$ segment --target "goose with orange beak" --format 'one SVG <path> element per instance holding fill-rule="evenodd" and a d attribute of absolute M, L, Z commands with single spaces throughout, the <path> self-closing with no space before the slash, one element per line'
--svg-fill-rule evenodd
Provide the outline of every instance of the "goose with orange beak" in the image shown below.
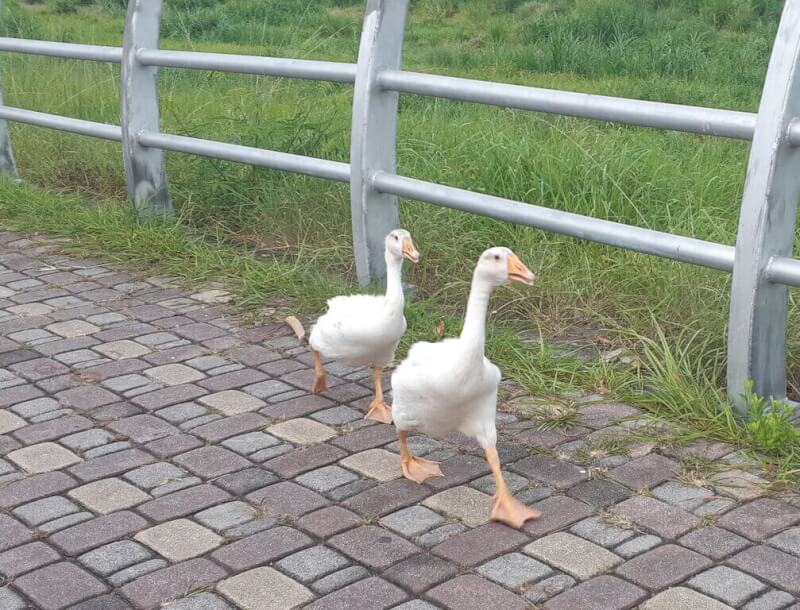
<path fill-rule="evenodd" d="M 315 375 L 312 392 L 319 393 L 327 390 L 326 374 L 323 363 L 323 358 L 335 360 L 354 367 L 372 366 L 375 396 L 365 417 L 386 423 L 392 422 L 391 410 L 384 399 L 382 387 L 382 369 L 392 361 L 399 342 L 406 329 L 406 321 L 404 315 L 404 296 L 402 288 L 402 267 L 404 258 L 416 264 L 420 256 L 408 231 L 396 228 L 385 237 L 386 290 L 384 295 L 361 295 L 339 296 L 328 300 L 328 311 L 318 319 L 309 336 L 309 344 L 314 359 Z"/>
<path fill-rule="evenodd" d="M 392 374 L 393 415 L 400 441 L 402 473 L 406 478 L 419 483 L 431 477 L 444 476 L 438 464 L 412 455 L 407 446 L 408 433 L 415 432 L 433 436 L 441 436 L 457 431 L 476 439 L 484 450 L 496 482 L 491 518 L 517 528 L 521 527 L 525 521 L 538 518 L 540 513 L 513 498 L 503 477 L 496 445 L 496 404 L 501 374 L 499 369 L 484 356 L 485 326 L 490 296 L 495 288 L 510 281 L 531 285 L 535 277 L 509 248 L 497 247 L 488 249 L 481 255 L 475 268 L 462 332 L 458 338 L 449 338 L 437 343 L 420 342 L 412 346 L 407 357 Z"/>

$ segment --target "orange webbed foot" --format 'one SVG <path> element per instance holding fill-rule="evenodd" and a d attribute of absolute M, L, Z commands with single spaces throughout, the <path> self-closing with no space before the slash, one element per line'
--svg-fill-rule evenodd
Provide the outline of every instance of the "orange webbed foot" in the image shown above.
<path fill-rule="evenodd" d="M 371 402 L 369 409 L 364 419 L 369 419 L 383 423 L 388 424 L 392 423 L 392 415 L 391 408 L 387 405 L 385 401 L 376 399 Z"/>
<path fill-rule="evenodd" d="M 317 394 L 324 392 L 328 390 L 326 377 L 324 374 L 315 376 L 314 382 L 312 388 L 312 393 Z"/>
<path fill-rule="evenodd" d="M 410 456 L 410 458 L 401 462 L 401 467 L 404 477 L 415 482 L 420 483 L 424 482 L 428 478 L 440 477 L 444 476 L 440 468 L 439 463 L 414 456 Z"/>
<path fill-rule="evenodd" d="M 501 522 L 516 529 L 521 528 L 526 521 L 538 519 L 541 515 L 540 511 L 529 507 L 516 499 L 506 491 L 497 493 L 494 497 L 491 515 L 492 520 Z"/>

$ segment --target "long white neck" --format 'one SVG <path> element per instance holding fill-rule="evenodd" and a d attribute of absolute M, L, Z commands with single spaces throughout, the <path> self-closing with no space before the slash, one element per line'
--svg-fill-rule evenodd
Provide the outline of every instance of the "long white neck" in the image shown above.
<path fill-rule="evenodd" d="M 464 343 L 465 351 L 472 357 L 483 357 L 484 352 L 486 328 L 486 320 L 489 302 L 493 287 L 475 274 L 472 281 L 463 327 L 460 338 Z"/>
<path fill-rule="evenodd" d="M 401 312 L 404 306 L 404 296 L 402 288 L 402 269 L 403 259 L 394 256 L 386 252 L 385 256 L 386 264 L 386 282 L 385 305 L 393 310 L 400 308 Z"/>

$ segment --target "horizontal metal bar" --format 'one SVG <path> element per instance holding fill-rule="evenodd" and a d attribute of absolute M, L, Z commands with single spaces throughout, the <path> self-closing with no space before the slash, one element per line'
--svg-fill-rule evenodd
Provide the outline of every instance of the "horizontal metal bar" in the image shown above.
<path fill-rule="evenodd" d="M 765 272 L 767 278 L 770 282 L 792 286 L 800 287 L 800 260 L 789 257 L 772 257 L 768 263 Z"/>
<path fill-rule="evenodd" d="M 121 63 L 123 49 L 116 47 L 54 42 L 39 40 L 31 40 L 8 37 L 0 37 L 0 51 L 5 51 L 54 57 L 116 63 Z"/>
<path fill-rule="evenodd" d="M 348 83 L 354 83 L 356 68 L 355 64 L 323 61 L 291 59 L 243 55 L 149 49 L 138 49 L 136 56 L 138 61 L 144 65 L 166 67 L 208 70 L 315 80 Z"/>
<path fill-rule="evenodd" d="M 716 109 L 564 91 L 394 70 L 385 70 L 378 76 L 378 84 L 384 89 L 407 93 L 471 102 L 613 122 L 746 140 L 751 140 L 755 128 L 756 114 L 720 109 Z"/>
<path fill-rule="evenodd" d="M 138 134 L 138 141 L 140 145 L 241 163 L 272 169 L 302 174 L 342 182 L 348 182 L 350 177 L 350 165 L 345 163 L 262 149 L 190 137 L 145 131 Z"/>
<path fill-rule="evenodd" d="M 34 111 L 6 106 L 0 106 L 0 119 L 29 124 L 42 127 L 83 135 L 120 142 L 122 138 L 121 130 L 119 126 Z"/>
<path fill-rule="evenodd" d="M 731 272 L 734 261 L 734 247 L 623 224 L 515 201 L 377 171 L 372 178 L 372 185 L 379 191 L 518 224 L 527 225 L 544 230 L 679 261 Z"/>

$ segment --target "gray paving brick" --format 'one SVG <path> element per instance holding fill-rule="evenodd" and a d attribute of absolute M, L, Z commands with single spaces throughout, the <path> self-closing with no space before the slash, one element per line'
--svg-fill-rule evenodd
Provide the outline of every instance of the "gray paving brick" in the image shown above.
<path fill-rule="evenodd" d="M 679 543 L 684 546 L 714 559 L 719 560 L 741 550 L 750 544 L 746 539 L 726 530 L 714 526 L 710 526 L 692 531 L 679 539 Z"/>
<path fill-rule="evenodd" d="M 744 606 L 744 610 L 781 610 L 787 607 L 794 601 L 794 597 L 789 594 L 782 591 L 773 590 L 755 598 Z"/>
<path fill-rule="evenodd" d="M 719 525 L 752 540 L 759 541 L 771 536 L 786 528 L 800 522 L 800 510 L 784 502 L 770 498 L 761 498 L 753 501 L 727 513 L 719 520 Z"/>
<path fill-rule="evenodd" d="M 508 588 L 517 588 L 527 583 L 540 580 L 553 574 L 553 570 L 548 566 L 532 558 L 520 553 L 511 553 L 497 558 L 481 565 L 477 571 L 483 576 Z"/>
<path fill-rule="evenodd" d="M 332 465 L 308 472 L 295 478 L 295 481 L 318 492 L 325 492 L 358 479 L 358 476 L 350 471 L 335 465 Z"/>
<path fill-rule="evenodd" d="M 535 604 L 540 604 L 550 598 L 572 587 L 576 584 L 576 580 L 570 576 L 563 574 L 558 574 L 526 587 L 524 594 L 526 599 Z"/>
<path fill-rule="evenodd" d="M 74 513 L 80 510 L 78 506 L 63 496 L 52 496 L 23 505 L 13 510 L 13 515 L 30 526 L 37 526 L 48 521 Z"/>
<path fill-rule="evenodd" d="M 768 540 L 769 544 L 794 555 L 800 556 L 800 527 L 795 527 L 784 531 L 774 536 Z"/>
<path fill-rule="evenodd" d="M 707 595 L 714 597 L 732 605 L 737 606 L 758 594 L 763 592 L 768 588 L 764 584 L 752 577 L 740 571 L 723 566 L 717 566 L 695 576 L 687 582 L 689 586 Z"/>
<path fill-rule="evenodd" d="M 631 558 L 655 547 L 662 543 L 662 539 L 656 536 L 649 534 L 641 534 L 614 548 L 615 553 L 625 558 Z"/>
<path fill-rule="evenodd" d="M 318 580 L 310 586 L 318 594 L 324 596 L 335 591 L 342 589 L 353 583 L 368 577 L 370 574 L 363 566 L 351 566 L 333 573 Z"/>
<path fill-rule="evenodd" d="M 605 521 L 599 517 L 591 517 L 577 523 L 570 528 L 571 532 L 590 541 L 605 547 L 610 547 L 618 545 L 631 538 L 635 535 L 634 531 L 617 527 Z"/>
<path fill-rule="evenodd" d="M 107 588 L 103 583 L 87 572 L 71 563 L 61 562 L 31 572 L 16 579 L 14 585 L 38 605 L 47 610 L 56 610 L 67 607 L 91 597 L 105 592 Z"/>
<path fill-rule="evenodd" d="M 213 507 L 197 513 L 194 517 L 197 521 L 208 527 L 218 531 L 222 531 L 247 522 L 251 521 L 256 518 L 256 514 L 252 506 L 240 501 L 233 501 Z"/>
<path fill-rule="evenodd" d="M 8 578 L 13 578 L 34 569 L 59 560 L 60 556 L 52 547 L 40 541 L 35 541 L 28 544 L 16 547 L 10 550 L 0 553 L 0 574 Z"/>
<path fill-rule="evenodd" d="M 760 545 L 748 548 L 727 560 L 730 565 L 744 571 L 796 596 L 800 595 L 800 581 L 796 578 L 796 574 L 800 573 L 800 558 L 796 557 L 766 546 Z"/>
<path fill-rule="evenodd" d="M 631 607 L 646 597 L 646 593 L 642 589 L 613 576 L 604 575 L 593 578 L 550 599 L 544 606 L 545 610 L 574 610 L 578 608 L 585 610 L 623 610 Z"/>
<path fill-rule="evenodd" d="M 221 443 L 225 447 L 243 455 L 249 455 L 257 451 L 282 443 L 279 439 L 263 432 L 250 432 L 229 438 Z"/>
<path fill-rule="evenodd" d="M 326 546 L 316 546 L 293 554 L 277 562 L 276 567 L 291 577 L 304 583 L 309 583 L 350 565 L 350 561 L 341 554 Z"/>
<path fill-rule="evenodd" d="M 370 577 L 338 590 L 306 606 L 307 610 L 315 610 L 347 608 L 363 607 L 378 610 L 382 610 L 392 607 L 405 600 L 407 596 L 402 590 L 382 579 L 377 577 Z"/>
<path fill-rule="evenodd" d="M 78 557 L 78 561 L 91 570 L 101 575 L 106 576 L 151 558 L 152 554 L 146 547 L 130 540 L 123 540 L 105 545 L 83 554 Z"/>
<path fill-rule="evenodd" d="M 123 569 L 107 577 L 110 583 L 116 587 L 119 587 L 143 576 L 164 568 L 168 565 L 168 562 L 159 558 L 157 559 L 150 559 Z"/>
<path fill-rule="evenodd" d="M 24 610 L 28 607 L 25 601 L 10 589 L 7 587 L 0 587 L 0 606 L 6 610 Z"/>
<path fill-rule="evenodd" d="M 616 573 L 644 588 L 656 590 L 676 584 L 708 567 L 711 562 L 706 557 L 694 552 L 675 545 L 663 545 L 626 562 L 617 568 Z"/>

